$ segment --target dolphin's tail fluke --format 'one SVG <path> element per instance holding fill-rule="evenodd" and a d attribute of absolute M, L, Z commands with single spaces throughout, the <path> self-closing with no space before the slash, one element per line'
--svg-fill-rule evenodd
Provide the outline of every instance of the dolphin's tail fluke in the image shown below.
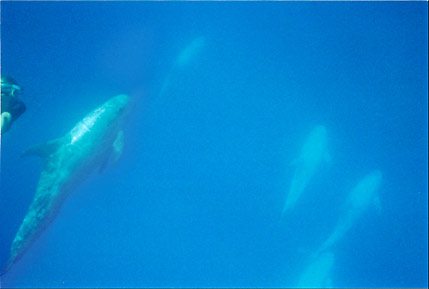
<path fill-rule="evenodd" d="M 0 268 L 0 278 L 8 272 L 11 266 L 11 264 L 9 260 L 6 265 L 2 265 Z"/>
<path fill-rule="evenodd" d="M 352 226 L 354 219 L 353 214 L 349 212 L 349 214 L 345 217 L 339 220 L 333 232 L 332 233 L 325 242 L 321 245 L 316 254 L 318 255 L 326 251 L 327 251 L 338 243 L 343 237 L 350 228 Z"/>
<path fill-rule="evenodd" d="M 4 266 L 0 267 L 0 282 L 1 280 L 1 275 L 2 277 L 5 273 L 6 275 L 7 270 L 7 266 Z"/>
<path fill-rule="evenodd" d="M 2 288 L 2 277 L 7 271 L 7 270 L 6 266 L 2 266 L 0 269 L 0 289 Z"/>

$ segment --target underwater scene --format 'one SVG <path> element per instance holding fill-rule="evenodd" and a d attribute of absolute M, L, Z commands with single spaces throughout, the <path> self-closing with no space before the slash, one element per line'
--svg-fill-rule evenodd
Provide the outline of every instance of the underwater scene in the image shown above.
<path fill-rule="evenodd" d="M 1 2 L 1 81 L 2 111 L 0 216 L 0 283 L 3 288 L 98 287 L 309 288 L 428 287 L 428 2 L 79 2 Z"/>

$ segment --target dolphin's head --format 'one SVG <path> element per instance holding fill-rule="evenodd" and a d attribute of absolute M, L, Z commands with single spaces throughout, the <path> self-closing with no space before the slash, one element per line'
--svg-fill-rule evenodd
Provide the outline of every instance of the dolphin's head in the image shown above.
<path fill-rule="evenodd" d="M 110 99 L 102 106 L 105 111 L 105 117 L 110 119 L 110 121 L 115 122 L 121 122 L 121 123 L 126 119 L 129 114 L 131 110 L 131 99 L 128 95 L 122 94 L 114 97 Z"/>
<path fill-rule="evenodd" d="M 378 182 L 381 181 L 382 177 L 382 174 L 380 170 L 375 170 L 370 173 L 370 177 L 374 179 L 374 180 Z"/>
<path fill-rule="evenodd" d="M 306 269 L 301 276 L 297 287 L 306 288 L 319 288 L 326 287 L 324 285 L 330 277 L 330 273 L 332 269 L 335 259 L 334 254 L 330 252 L 323 252 L 317 256 L 313 261 Z"/>
<path fill-rule="evenodd" d="M 382 178 L 382 174 L 380 170 L 375 170 L 371 172 L 360 181 L 352 191 L 349 196 L 349 203 L 355 208 L 359 208 L 363 209 L 367 207 L 377 192 L 381 184 Z"/>
<path fill-rule="evenodd" d="M 322 125 L 317 125 L 313 130 L 313 135 L 319 139 L 326 139 L 327 132 L 326 131 L 326 127 Z"/>
<path fill-rule="evenodd" d="M 86 130 L 92 131 L 92 135 L 97 135 L 103 138 L 108 134 L 112 133 L 116 135 L 117 131 L 121 128 L 126 120 L 127 120 L 131 110 L 132 105 L 131 99 L 128 95 L 122 94 L 123 95 L 118 95 L 110 99 L 91 113 L 84 118 L 84 126 L 76 126 L 71 132 L 73 136 L 77 139 L 84 134 Z"/>
<path fill-rule="evenodd" d="M 109 109 L 109 110 L 116 111 L 118 114 L 122 112 L 128 105 L 130 101 L 130 97 L 128 95 L 124 94 L 120 94 L 110 99 L 105 103 L 105 107 Z"/>
<path fill-rule="evenodd" d="M 321 125 L 316 125 L 313 129 L 308 137 L 302 150 L 301 155 L 304 156 L 310 160 L 315 161 L 319 160 L 323 156 L 325 151 L 327 147 L 327 134 L 325 126 Z"/>
<path fill-rule="evenodd" d="M 380 170 L 373 170 L 367 177 L 367 182 L 372 185 L 372 188 L 375 192 L 379 186 L 382 180 L 382 174 Z"/>
<path fill-rule="evenodd" d="M 176 61 L 177 65 L 181 67 L 183 67 L 189 64 L 192 60 L 200 51 L 203 47 L 205 43 L 205 38 L 203 37 L 198 37 L 191 42 L 180 54 Z"/>
<path fill-rule="evenodd" d="M 324 148 L 325 145 L 327 141 L 327 134 L 326 127 L 322 125 L 316 125 L 311 132 L 307 140 L 307 142 L 313 146 L 315 146 L 320 149 L 320 148 Z"/>

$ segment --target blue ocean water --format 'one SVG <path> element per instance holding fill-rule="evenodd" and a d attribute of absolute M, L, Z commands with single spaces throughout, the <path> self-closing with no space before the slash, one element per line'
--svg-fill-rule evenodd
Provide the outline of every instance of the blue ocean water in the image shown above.
<path fill-rule="evenodd" d="M 0 264 L 6 263 L 12 241 L 34 195 L 44 162 L 36 158 L 19 158 L 24 148 L 63 136 L 88 113 L 111 97 L 125 92 L 136 100 L 136 108 L 126 128 L 124 153 L 119 163 L 98 175 L 98 170 L 67 199 L 55 221 L 1 280 L 4 287 L 295 287 L 311 262 L 315 252 L 331 233 L 342 213 L 347 195 L 364 176 L 378 168 L 384 175 L 378 192 L 382 209 L 367 208 L 353 226 L 331 251 L 335 257 L 329 276 L 332 287 L 428 287 L 428 108 L 428 2 L 101 2 L 1 2 L 1 72 L 13 76 L 24 88 L 27 111 L 1 139 Z M 297 158 L 308 134 L 318 124 L 326 126 L 330 163 L 320 167 L 289 214 L 281 218 L 281 213 L 294 171 L 293 160 Z"/>

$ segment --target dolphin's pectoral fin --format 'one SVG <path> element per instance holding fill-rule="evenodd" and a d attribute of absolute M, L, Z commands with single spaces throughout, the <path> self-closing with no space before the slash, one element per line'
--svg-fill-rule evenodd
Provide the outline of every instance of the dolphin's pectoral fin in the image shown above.
<path fill-rule="evenodd" d="M 34 155 L 38 156 L 42 158 L 46 158 L 57 150 L 59 146 L 63 143 L 63 138 L 61 137 L 62 138 L 55 139 L 42 144 L 38 144 L 30 147 L 25 150 L 21 155 L 21 157 L 24 157 L 30 155 Z"/>
<path fill-rule="evenodd" d="M 101 173 L 104 171 L 108 164 L 112 154 L 113 154 L 113 165 L 115 165 L 121 156 L 122 154 L 124 144 L 123 143 L 123 131 L 119 131 L 117 136 L 115 140 L 112 145 L 112 149 L 109 149 L 108 153 L 106 153 L 105 157 L 101 160 L 100 164 L 99 173 Z"/>
<path fill-rule="evenodd" d="M 373 200 L 373 203 L 375 207 L 378 214 L 381 214 L 382 212 L 382 208 L 379 196 L 377 195 L 376 195 Z"/>
<path fill-rule="evenodd" d="M 122 155 L 124 145 L 124 141 L 123 130 L 119 131 L 117 136 L 114 142 L 113 143 L 113 151 L 114 155 L 113 164 L 116 164 Z"/>

